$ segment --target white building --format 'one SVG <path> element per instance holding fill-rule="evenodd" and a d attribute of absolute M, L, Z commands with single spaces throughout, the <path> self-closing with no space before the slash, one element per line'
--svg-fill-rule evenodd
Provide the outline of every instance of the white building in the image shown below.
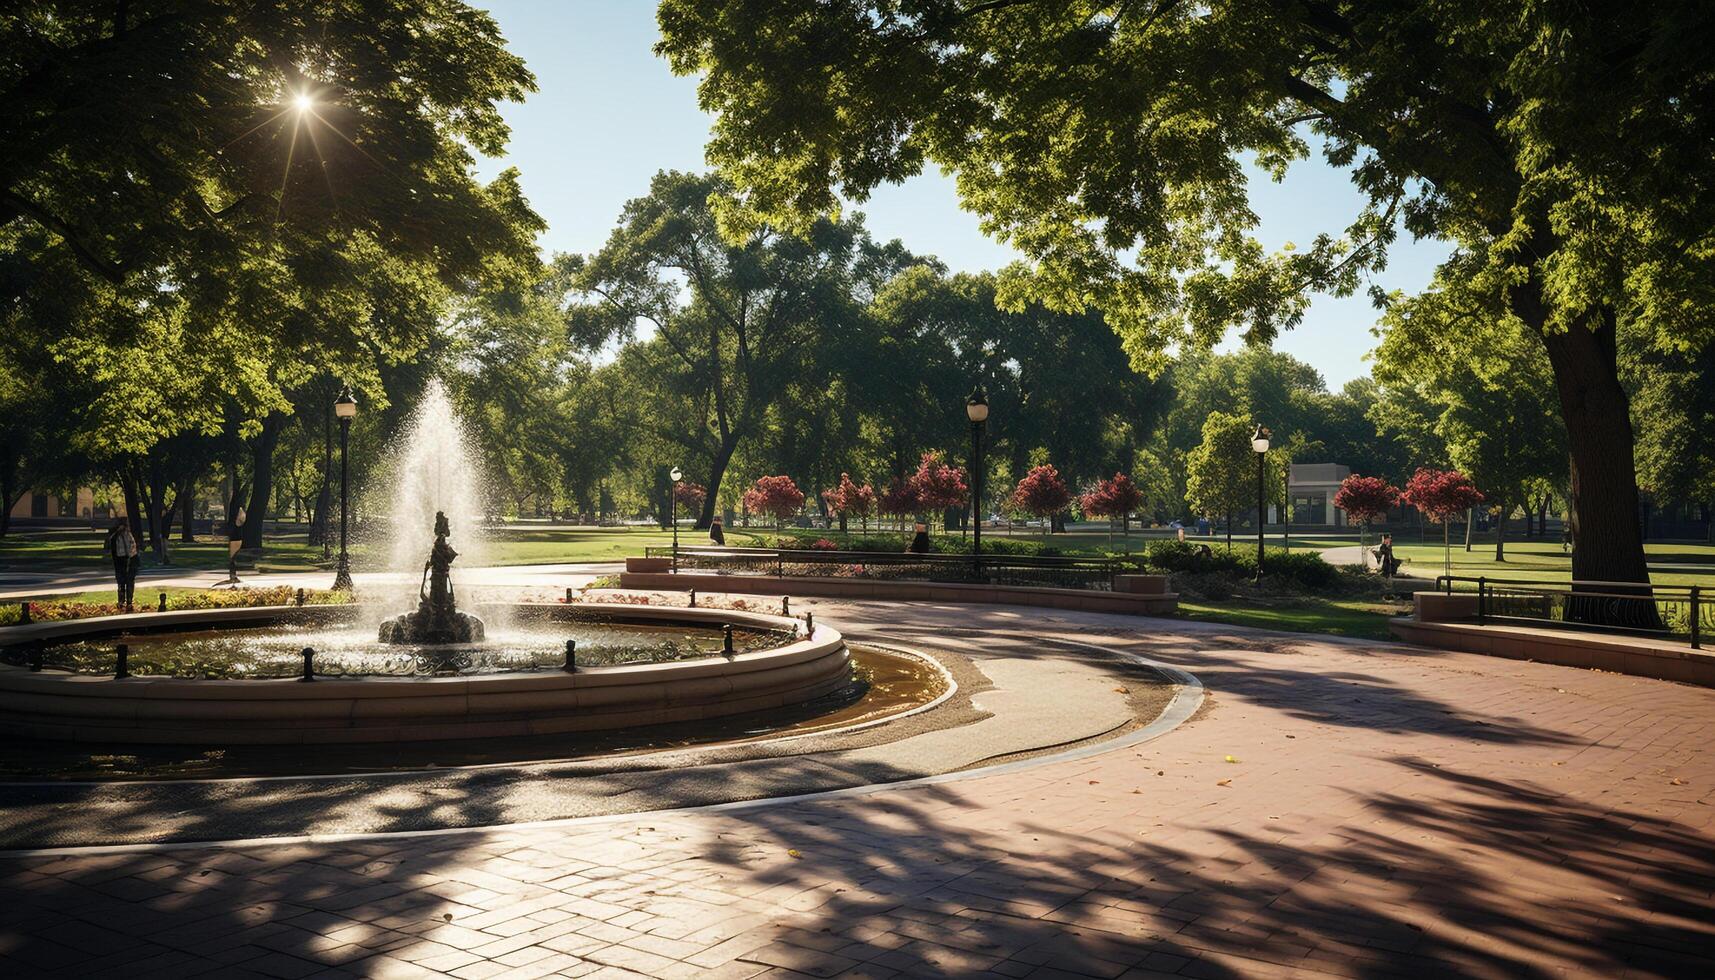
<path fill-rule="evenodd" d="M 1351 474 L 1348 466 L 1331 463 L 1295 463 L 1290 465 L 1288 491 L 1293 504 L 1290 516 L 1292 525 L 1348 526 L 1344 512 L 1333 506 L 1333 501 L 1342 481 Z M 1280 523 L 1281 517 L 1277 507 L 1270 506 L 1269 523 Z"/>

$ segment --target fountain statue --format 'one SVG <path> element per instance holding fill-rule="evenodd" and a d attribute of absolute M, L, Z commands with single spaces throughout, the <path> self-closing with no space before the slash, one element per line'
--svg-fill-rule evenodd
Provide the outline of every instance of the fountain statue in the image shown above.
<path fill-rule="evenodd" d="M 415 612 L 401 614 L 385 621 L 380 625 L 379 640 L 389 643 L 438 644 L 480 642 L 484 636 L 484 627 L 480 618 L 457 611 L 449 575 L 450 566 L 458 553 L 448 544 L 449 524 L 444 512 L 437 511 L 434 530 L 436 538 L 424 567 L 424 580 L 419 589 L 419 606 Z"/>

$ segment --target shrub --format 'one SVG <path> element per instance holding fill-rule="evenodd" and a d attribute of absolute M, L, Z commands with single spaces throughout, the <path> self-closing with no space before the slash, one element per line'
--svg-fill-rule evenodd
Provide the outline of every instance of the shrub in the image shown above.
<path fill-rule="evenodd" d="M 833 541 L 825 537 L 819 537 L 810 544 L 810 548 L 814 550 L 822 550 L 831 551 L 840 550 L 840 546 Z"/>
<path fill-rule="evenodd" d="M 1229 551 L 1210 547 L 1205 555 L 1206 545 L 1175 541 L 1153 543 L 1144 553 L 1143 560 L 1147 567 L 1170 572 L 1203 574 L 1218 573 L 1233 578 L 1254 578 L 1256 574 L 1256 556 L 1252 549 Z M 1323 560 L 1319 554 L 1306 551 L 1288 552 L 1283 549 L 1269 548 L 1264 555 L 1267 580 L 1313 591 L 1328 592 L 1339 590 L 1343 584 L 1340 570 Z"/>

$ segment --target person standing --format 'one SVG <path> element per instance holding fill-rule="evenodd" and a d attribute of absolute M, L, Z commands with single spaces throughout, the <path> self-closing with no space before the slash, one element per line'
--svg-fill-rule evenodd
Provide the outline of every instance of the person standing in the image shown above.
<path fill-rule="evenodd" d="M 725 540 L 723 526 L 721 517 L 717 515 L 712 520 L 709 530 L 709 536 L 713 544 L 717 546 L 725 546 Z"/>
<path fill-rule="evenodd" d="M 117 603 L 122 610 L 128 612 L 132 610 L 135 578 L 137 571 L 139 546 L 126 517 L 118 518 L 104 541 L 103 550 L 112 556 L 116 581 Z"/>
<path fill-rule="evenodd" d="M 1399 564 L 1394 555 L 1392 539 L 1391 533 L 1382 535 L 1382 540 L 1375 552 L 1381 566 L 1382 574 L 1391 580 L 1399 568 Z"/>
<path fill-rule="evenodd" d="M 238 574 L 238 554 L 243 546 L 243 529 L 247 515 L 243 508 L 239 508 L 233 518 L 228 521 L 229 571 L 228 579 L 225 584 L 235 587 L 241 583 Z"/>
<path fill-rule="evenodd" d="M 916 554 L 927 554 L 931 548 L 926 524 L 918 523 L 914 527 L 914 536 L 906 549 L 907 553 Z"/>

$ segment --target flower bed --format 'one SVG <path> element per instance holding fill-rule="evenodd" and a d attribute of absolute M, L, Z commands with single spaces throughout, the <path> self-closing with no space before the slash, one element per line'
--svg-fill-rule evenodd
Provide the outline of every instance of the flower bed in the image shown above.
<path fill-rule="evenodd" d="M 286 586 L 246 588 L 168 593 L 165 606 L 140 602 L 133 608 L 138 612 L 150 612 L 274 606 L 339 604 L 351 601 L 350 593 L 345 591 L 296 589 Z M 53 622 L 124 614 L 125 610 L 115 602 L 94 602 L 75 600 L 27 600 L 30 622 Z M 0 626 L 19 625 L 23 620 L 23 602 L 0 606 Z"/>

